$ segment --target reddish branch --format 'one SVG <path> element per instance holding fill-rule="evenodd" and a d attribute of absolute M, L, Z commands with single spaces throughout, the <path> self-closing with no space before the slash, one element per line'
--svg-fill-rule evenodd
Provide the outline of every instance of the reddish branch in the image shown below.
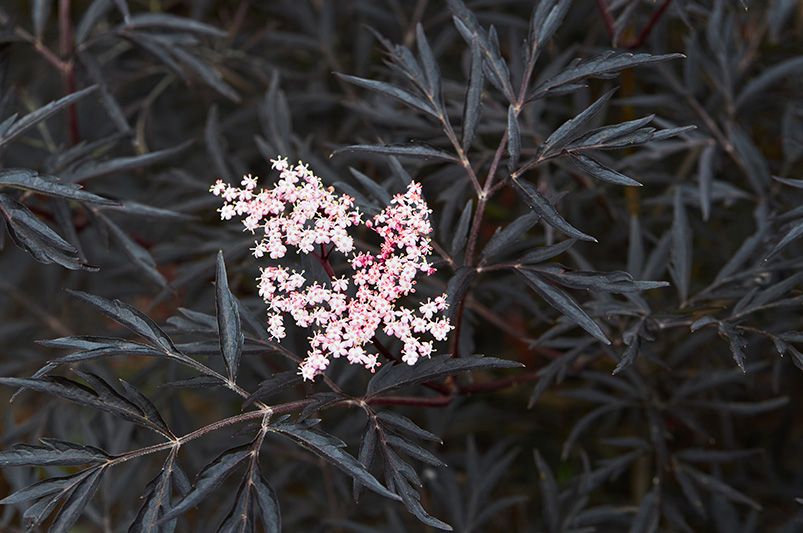
<path fill-rule="evenodd" d="M 596 0 L 597 5 L 600 12 L 603 18 L 604 24 L 609 35 L 612 40 L 615 32 L 614 25 L 615 23 L 613 18 L 608 7 L 606 0 Z"/>
<path fill-rule="evenodd" d="M 378 397 L 367 400 L 370 405 L 400 405 L 426 407 L 441 407 L 449 405 L 455 397 L 452 395 L 444 396 L 425 397 L 391 396 Z"/>
<path fill-rule="evenodd" d="M 640 47 L 644 44 L 654 28 L 667 10 L 672 0 L 664 0 L 663 4 L 654 12 L 647 24 L 642 30 L 634 42 L 626 47 L 630 49 L 635 49 Z"/>
<path fill-rule="evenodd" d="M 535 381 L 539 380 L 539 374 L 534 372 L 516 375 L 508 378 L 503 378 L 489 381 L 464 385 L 458 387 L 459 394 L 468 395 L 476 393 L 480 393 L 493 392 L 511 387 L 523 383 Z"/>
<path fill-rule="evenodd" d="M 59 45 L 64 67 L 61 71 L 66 94 L 71 94 L 75 92 L 76 88 L 74 65 L 71 57 L 73 53 L 73 40 L 72 23 L 70 15 L 70 0 L 59 0 Z M 77 144 L 80 139 L 77 111 L 75 104 L 73 103 L 68 106 L 69 141 L 71 145 Z"/>
<path fill-rule="evenodd" d="M 649 36 L 668 8 L 672 0 L 664 0 L 660 7 L 654 11 L 648 22 L 633 42 L 624 46 L 623 48 L 632 49 L 640 48 L 645 43 Z M 596 0 L 597 5 L 609 36 L 613 39 L 615 32 L 615 21 L 610 11 L 606 0 Z"/>

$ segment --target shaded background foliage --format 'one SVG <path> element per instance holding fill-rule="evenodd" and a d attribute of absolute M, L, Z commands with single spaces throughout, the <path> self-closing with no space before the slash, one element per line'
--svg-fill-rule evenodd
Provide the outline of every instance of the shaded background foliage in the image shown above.
<path fill-rule="evenodd" d="M 249 1 L 36 0 L 0 6 L 0 208 L 5 222 L 0 267 L 2 400 L 27 387 L 4 412 L 0 526 L 10 532 L 29 524 L 58 531 L 276 530 L 280 521 L 285 530 L 406 531 L 450 526 L 459 531 L 797 531 L 803 529 L 800 396 L 801 209 L 803 10 L 797 1 L 592 0 L 523 2 Z M 378 211 L 412 176 L 422 182 L 433 213 L 439 275 L 420 283 L 423 296 L 448 289 L 456 332 L 439 357 L 409 369 L 392 365 L 394 345 L 377 377 L 335 363 L 328 379 L 302 385 L 294 375 L 298 356 L 306 351 L 302 331 L 278 348 L 265 335 L 249 235 L 216 218 L 217 199 L 206 193 L 214 178 L 267 173 L 265 160 L 280 154 L 307 161 L 325 182 L 353 195 L 368 213 Z M 260 402 L 277 407 L 274 416 L 260 425 Z M 156 453 L 138 456 L 135 451 L 166 442 Z M 172 448 L 177 434 L 188 444 Z"/>

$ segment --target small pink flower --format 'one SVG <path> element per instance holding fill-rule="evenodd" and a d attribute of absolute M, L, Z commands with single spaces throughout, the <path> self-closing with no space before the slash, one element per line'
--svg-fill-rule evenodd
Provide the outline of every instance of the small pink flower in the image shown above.
<path fill-rule="evenodd" d="M 342 292 L 347 290 L 348 286 L 348 281 L 343 277 L 332 280 L 332 286 L 335 291 Z"/>
<path fill-rule="evenodd" d="M 221 196 L 226 189 L 226 184 L 219 178 L 210 188 L 210 192 L 216 196 Z"/>

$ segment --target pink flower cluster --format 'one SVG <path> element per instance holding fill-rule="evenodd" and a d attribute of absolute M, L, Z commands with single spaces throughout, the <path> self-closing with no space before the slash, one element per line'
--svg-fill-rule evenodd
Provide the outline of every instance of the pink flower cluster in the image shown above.
<path fill-rule="evenodd" d="M 324 188 L 319 178 L 311 173 L 306 165 L 300 164 L 293 168 L 289 166 L 286 159 L 279 158 L 273 162 L 273 168 L 281 172 L 280 179 L 272 189 L 256 191 L 257 179 L 247 174 L 241 182 L 242 188 L 228 186 L 220 179 L 209 189 L 212 193 L 223 198 L 227 202 L 219 211 L 223 220 L 228 220 L 236 215 L 245 216 L 243 223 L 246 229 L 253 233 L 258 229 L 263 230 L 265 237 L 258 241 L 253 251 L 255 257 L 260 258 L 267 253 L 272 259 L 284 258 L 288 246 L 296 247 L 301 253 L 311 253 L 317 245 L 327 245 L 331 243 L 340 253 L 350 253 L 353 248 L 353 240 L 347 233 L 346 228 L 360 223 L 360 214 L 353 206 L 353 199 L 345 195 L 338 197 L 331 188 Z"/>
<path fill-rule="evenodd" d="M 331 358 L 345 357 L 351 364 L 359 364 L 373 371 L 380 365 L 376 354 L 366 349 L 380 328 L 385 334 L 403 341 L 402 360 L 410 365 L 432 353 L 434 344 L 419 337 L 427 333 L 437 340 L 445 340 L 452 327 L 447 318 L 441 316 L 446 307 L 445 295 L 425 301 L 415 309 L 404 306 L 399 300 L 415 291 L 415 277 L 420 271 L 430 275 L 435 271 L 426 258 L 431 253 L 429 211 L 421 193 L 420 184 L 412 182 L 404 194 L 396 195 L 385 209 L 364 224 L 383 239 L 378 253 L 354 252 L 354 242 L 346 229 L 361 224 L 361 215 L 348 195 L 335 195 L 304 165 L 289 166 L 286 159 L 278 158 L 271 163 L 281 176 L 272 189 L 256 191 L 256 180 L 249 175 L 242 180 L 242 188 L 231 187 L 218 180 L 210 191 L 226 200 L 219 212 L 226 221 L 236 215 L 242 216 L 246 230 L 264 235 L 253 250 L 255 257 L 259 258 L 267 254 L 274 259 L 283 258 L 289 246 L 304 254 L 314 253 L 331 277 L 329 284 L 309 283 L 303 273 L 279 265 L 262 268 L 259 283 L 260 294 L 268 306 L 268 330 L 273 338 L 285 338 L 284 316 L 288 314 L 299 327 L 311 329 L 310 348 L 299 372 L 305 379 L 312 379 L 327 368 Z M 335 277 L 328 259 L 334 250 L 350 256 L 351 276 Z"/>

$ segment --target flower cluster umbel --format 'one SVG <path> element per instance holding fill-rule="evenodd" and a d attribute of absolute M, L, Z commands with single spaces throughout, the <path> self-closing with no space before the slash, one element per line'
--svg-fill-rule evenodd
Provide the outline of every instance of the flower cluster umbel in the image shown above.
<path fill-rule="evenodd" d="M 429 210 L 421 194 L 421 185 L 412 181 L 405 193 L 396 195 L 385 209 L 364 223 L 382 239 L 379 253 L 355 251 L 355 244 L 347 229 L 362 224 L 362 216 L 350 196 L 337 194 L 301 163 L 291 167 L 285 157 L 270 161 L 281 176 L 272 188 L 257 190 L 257 179 L 249 175 L 244 177 L 240 188 L 230 186 L 219 180 L 210 188 L 212 193 L 223 198 L 225 203 L 219 210 L 222 220 L 228 220 L 236 215 L 241 216 L 246 230 L 259 235 L 252 253 L 258 258 L 282 259 L 292 247 L 300 254 L 314 254 L 330 277 L 329 283 L 309 282 L 302 272 L 278 265 L 262 268 L 258 280 L 260 294 L 268 306 L 268 332 L 277 340 L 285 337 L 284 315 L 289 315 L 298 326 L 311 329 L 310 348 L 298 372 L 307 380 L 324 371 L 332 358 L 346 357 L 351 364 L 359 364 L 373 371 L 380 365 L 377 354 L 367 350 L 379 329 L 403 342 L 402 361 L 411 365 L 421 358 L 431 356 L 433 342 L 421 340 L 420 335 L 428 334 L 436 340 L 445 340 L 452 327 L 442 313 L 446 308 L 445 294 L 421 303 L 417 309 L 404 306 L 399 300 L 415 291 L 415 277 L 420 272 L 430 275 L 436 271 L 426 259 L 431 252 Z M 347 256 L 351 273 L 336 277 L 329 257 L 335 250 Z"/>

